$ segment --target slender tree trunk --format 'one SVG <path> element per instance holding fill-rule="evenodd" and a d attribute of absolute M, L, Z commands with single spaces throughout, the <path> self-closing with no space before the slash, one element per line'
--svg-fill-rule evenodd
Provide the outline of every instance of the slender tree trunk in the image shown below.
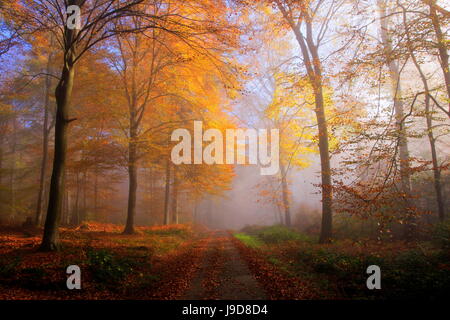
<path fill-rule="evenodd" d="M 433 168 L 434 180 L 434 184 L 436 195 L 436 199 L 437 203 L 439 220 L 442 222 L 444 221 L 446 217 L 445 208 L 442 190 L 441 179 L 441 174 L 438 161 L 436 146 L 436 140 L 433 133 L 432 114 L 430 108 L 430 98 L 427 94 L 426 101 L 426 112 L 428 137 L 429 139 L 432 157 Z"/>
<path fill-rule="evenodd" d="M 36 208 L 35 220 L 34 222 L 37 227 L 41 223 L 42 209 L 42 205 L 44 194 L 47 166 L 48 156 L 49 136 L 50 130 L 48 122 L 49 122 L 49 107 L 51 84 L 50 70 L 52 59 L 52 53 L 49 53 L 48 57 L 46 70 L 47 74 L 45 82 L 45 91 L 44 112 L 43 135 L 43 140 L 42 151 L 43 153 L 41 165 L 39 185 L 38 196 Z"/>
<path fill-rule="evenodd" d="M 295 34 L 296 39 L 300 47 L 309 82 L 313 88 L 315 99 L 315 111 L 318 125 L 319 143 L 319 150 L 321 162 L 322 213 L 321 232 L 319 242 L 324 243 L 330 242 L 332 238 L 332 200 L 331 163 L 329 151 L 329 142 L 327 121 L 325 115 L 325 106 L 323 94 L 323 84 L 322 65 L 318 50 L 318 45 L 314 44 L 313 33 L 313 25 L 311 16 L 307 7 L 302 10 L 302 17 L 305 22 L 306 32 L 306 37 L 304 36 L 300 27 L 279 1 L 276 1 L 279 9 Z"/>
<path fill-rule="evenodd" d="M 94 172 L 94 198 L 93 209 L 94 217 L 97 218 L 98 218 L 98 164 L 96 161 Z"/>
<path fill-rule="evenodd" d="M 55 91 L 56 102 L 57 108 L 56 112 L 55 133 L 55 145 L 52 176 L 51 179 L 49 199 L 43 237 L 40 250 L 45 251 L 54 251 L 59 249 L 59 234 L 58 230 L 64 195 L 64 180 L 63 178 L 66 165 L 67 142 L 69 123 L 69 111 L 73 87 L 75 71 L 75 46 L 74 41 L 77 31 L 66 28 L 65 29 L 65 48 L 64 63 L 61 77 Z"/>
<path fill-rule="evenodd" d="M 70 225 L 71 221 L 72 212 L 71 211 L 71 193 L 69 189 L 67 187 L 65 190 L 65 202 L 63 205 L 63 214 L 62 216 L 66 219 L 63 219 L 65 225 L 68 226 Z"/>
<path fill-rule="evenodd" d="M 171 171 L 171 167 L 170 160 L 168 157 L 166 164 L 166 172 L 165 191 L 164 210 L 164 225 L 168 225 L 170 222 L 169 197 L 170 199 L 170 189 Z"/>
<path fill-rule="evenodd" d="M 282 189 L 282 195 L 284 211 L 285 219 L 284 218 L 286 227 L 291 227 L 291 218 L 290 207 L 289 194 L 289 190 L 287 180 L 287 173 L 284 165 L 280 164 L 281 181 Z"/>
<path fill-rule="evenodd" d="M 13 126 L 12 143 L 11 150 L 12 156 L 11 160 L 10 183 L 10 218 L 12 222 L 14 222 L 16 217 L 16 197 L 15 184 L 16 164 L 16 160 L 17 138 L 17 122 L 16 115 L 14 115 L 12 120 L 13 122 L 12 128 Z"/>
<path fill-rule="evenodd" d="M 83 174 L 83 193 L 82 212 L 80 224 L 86 220 L 87 210 L 87 170 L 85 170 Z"/>
<path fill-rule="evenodd" d="M 316 102 L 316 115 L 319 131 L 319 150 L 321 162 L 321 173 L 322 195 L 322 224 L 320 238 L 320 243 L 327 243 L 331 241 L 332 237 L 332 192 L 331 171 L 331 167 L 329 149 L 329 144 L 327 123 L 325 115 L 322 83 L 320 81 L 320 85 L 316 88 L 315 98 Z"/>
<path fill-rule="evenodd" d="M 73 226 L 78 226 L 80 223 L 80 212 L 79 208 L 80 188 L 80 181 L 79 174 L 80 173 L 76 172 L 76 186 L 75 197 L 73 207 L 72 215 L 70 224 Z"/>
<path fill-rule="evenodd" d="M 436 8 L 436 0 L 430 0 L 429 2 L 430 14 L 430 18 L 432 22 L 436 37 L 439 55 L 440 59 L 439 59 L 443 73 L 446 86 L 449 103 L 449 117 L 450 115 L 450 76 L 449 55 L 447 49 L 447 41 L 441 27 L 440 19 L 437 13 Z"/>
<path fill-rule="evenodd" d="M 137 184 L 137 168 L 136 159 L 137 155 L 136 144 L 136 137 L 133 133 L 130 138 L 129 149 L 129 162 L 128 166 L 129 182 L 128 207 L 127 219 L 126 226 L 124 232 L 126 234 L 134 234 L 134 221 L 136 213 Z"/>
<path fill-rule="evenodd" d="M 153 210 L 153 201 L 154 185 L 153 180 L 154 178 L 153 173 L 153 169 L 151 166 L 149 169 L 149 207 L 149 216 L 152 216 Z"/>
<path fill-rule="evenodd" d="M 134 221 L 136 213 L 137 191 L 138 186 L 137 177 L 137 141 L 138 137 L 137 102 L 136 73 L 136 63 L 134 58 L 132 77 L 132 86 L 131 90 L 132 94 L 131 99 L 131 103 L 129 106 L 129 130 L 130 134 L 129 141 L 129 154 L 128 163 L 129 185 L 127 220 L 124 232 L 126 234 L 134 234 Z"/>
<path fill-rule="evenodd" d="M 405 126 L 405 120 L 404 107 L 402 99 L 402 93 L 400 75 L 400 71 L 398 65 L 394 59 L 393 54 L 392 41 L 389 34 L 388 23 L 388 18 L 386 12 L 386 4 L 385 0 L 377 0 L 377 4 L 380 11 L 380 32 L 385 53 L 386 63 L 389 69 L 389 73 L 391 81 L 391 85 L 397 129 L 397 133 L 399 156 L 399 160 L 401 184 L 401 188 L 405 205 L 405 210 L 407 210 L 411 196 L 410 167 L 409 152 L 407 138 L 407 132 Z M 405 218 L 407 222 L 405 226 L 405 237 L 410 238 L 412 237 L 414 226 L 414 217 L 407 211 Z"/>
<path fill-rule="evenodd" d="M 172 216 L 173 222 L 174 224 L 178 224 L 178 199 L 178 180 L 176 172 L 176 168 L 174 168 L 173 173 L 173 179 L 172 206 Z"/>
<path fill-rule="evenodd" d="M 428 81 L 424 73 L 420 64 L 417 59 L 412 46 L 412 42 L 410 38 L 409 28 L 407 22 L 406 9 L 402 6 L 403 12 L 403 20 L 406 31 L 407 39 L 407 46 L 413 62 L 416 68 L 419 73 L 421 79 L 425 90 L 425 112 L 427 127 L 427 133 L 430 145 L 433 166 L 434 182 L 438 212 L 438 214 L 440 221 L 445 221 L 445 212 L 444 203 L 442 195 L 441 176 L 440 168 L 439 167 L 435 139 L 433 131 L 433 117 L 431 107 L 430 89 L 428 83 Z"/>
<path fill-rule="evenodd" d="M 196 223 L 198 222 L 198 207 L 197 200 L 194 200 L 193 211 L 193 222 Z"/>
<path fill-rule="evenodd" d="M 136 75 L 138 66 L 137 51 L 136 51 L 139 46 L 137 37 L 134 38 L 134 49 L 132 53 L 131 91 L 129 105 L 129 155 L 128 162 L 129 185 L 128 206 L 126 226 L 124 232 L 126 234 L 134 234 L 134 221 L 136 213 L 137 193 L 138 184 L 137 179 L 137 146 L 139 122 L 138 111 L 138 96 L 137 75 Z"/>

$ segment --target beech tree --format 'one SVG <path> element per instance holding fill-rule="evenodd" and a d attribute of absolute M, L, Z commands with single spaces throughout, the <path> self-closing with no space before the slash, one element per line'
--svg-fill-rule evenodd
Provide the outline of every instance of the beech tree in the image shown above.
<path fill-rule="evenodd" d="M 57 250 L 59 246 L 58 225 L 63 203 L 64 185 L 64 172 L 66 164 L 68 128 L 70 123 L 77 119 L 70 118 L 70 106 L 77 62 L 83 57 L 85 53 L 109 38 L 121 33 L 129 33 L 141 31 L 146 29 L 159 28 L 162 20 L 170 19 L 170 16 L 155 16 L 139 11 L 138 7 L 144 0 L 123 1 L 117 0 L 102 1 L 98 0 L 87 1 L 83 0 L 43 0 L 21 4 L 19 10 L 15 8 L 15 23 L 22 28 L 23 32 L 38 32 L 49 31 L 53 33 L 61 51 L 63 58 L 61 74 L 55 91 L 56 103 L 55 142 L 55 149 L 48 207 L 41 250 L 46 251 Z M 145 22 L 139 29 L 124 27 L 118 28 L 114 22 L 124 18 L 138 16 L 145 16 Z M 74 28 L 68 24 L 67 9 L 72 6 L 78 7 L 82 14 L 81 25 Z"/>

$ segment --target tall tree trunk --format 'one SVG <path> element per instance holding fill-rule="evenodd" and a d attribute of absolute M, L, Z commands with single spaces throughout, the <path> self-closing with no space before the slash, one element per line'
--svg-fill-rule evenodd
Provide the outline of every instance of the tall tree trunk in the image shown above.
<path fill-rule="evenodd" d="M 433 117 L 431 107 L 430 89 L 428 83 L 428 81 L 424 73 L 420 64 L 417 59 L 414 51 L 412 46 L 412 42 L 410 37 L 409 28 L 407 22 L 406 9 L 402 6 L 403 12 L 403 20 L 406 31 L 407 41 L 407 46 L 413 62 L 419 74 L 423 84 L 425 91 L 425 112 L 427 127 L 427 133 L 430 146 L 432 159 L 434 179 L 434 184 L 438 211 L 438 215 L 441 222 L 445 220 L 445 212 L 444 203 L 442 195 L 441 176 L 437 155 L 436 142 L 433 131 Z"/>
<path fill-rule="evenodd" d="M 313 17 L 310 16 L 309 10 L 306 5 L 301 13 L 306 27 L 306 37 L 304 36 L 300 27 L 279 1 L 276 1 L 279 9 L 295 34 L 296 39 L 300 47 L 309 82 L 310 82 L 314 92 L 315 100 L 315 112 L 318 126 L 319 144 L 319 150 L 321 162 L 321 178 L 322 200 L 322 217 L 321 232 L 319 242 L 324 243 L 330 242 L 332 238 L 332 202 L 331 163 L 329 148 L 328 126 L 325 114 L 325 106 L 323 94 L 323 84 L 322 65 L 318 50 L 318 45 L 314 44 L 313 33 L 313 25 L 312 21 Z"/>
<path fill-rule="evenodd" d="M 133 132 L 130 137 L 129 148 L 129 163 L 128 165 L 129 183 L 128 206 L 126 228 L 125 226 L 124 234 L 134 234 L 134 221 L 136 213 L 137 184 L 137 164 L 136 136 Z"/>
<path fill-rule="evenodd" d="M 332 235 L 332 194 L 331 171 L 331 167 L 329 149 L 329 144 L 327 123 L 325 115 L 322 83 L 320 80 L 320 84 L 315 91 L 316 109 L 315 111 L 319 130 L 319 150 L 321 162 L 321 173 L 322 195 L 322 219 L 320 239 L 320 243 L 327 243 L 331 241 Z"/>
<path fill-rule="evenodd" d="M 79 172 L 76 172 L 76 184 L 75 199 L 74 199 L 72 215 L 70 223 L 73 226 L 78 226 L 80 223 L 80 212 L 79 208 L 80 188 L 80 181 Z"/>
<path fill-rule="evenodd" d="M 98 163 L 96 162 L 94 170 L 94 194 L 93 209 L 94 217 L 97 218 L 98 218 Z"/>
<path fill-rule="evenodd" d="M 285 225 L 288 227 L 292 226 L 291 225 L 291 218 L 290 207 L 289 194 L 289 190 L 287 180 L 287 174 L 285 166 L 282 164 L 280 164 L 281 181 L 282 191 L 282 196 L 284 211 L 285 219 Z"/>
<path fill-rule="evenodd" d="M 164 211 L 164 225 L 168 225 L 170 222 L 170 212 L 169 208 L 170 190 L 171 170 L 170 155 L 166 163 L 166 173 L 165 190 Z"/>
<path fill-rule="evenodd" d="M 192 213 L 193 218 L 193 222 L 196 223 L 198 222 L 198 205 L 197 200 L 194 200 L 193 209 L 193 215 Z"/>
<path fill-rule="evenodd" d="M 149 216 L 151 216 L 153 212 L 153 201 L 154 187 L 154 183 L 153 179 L 154 179 L 153 173 L 153 169 L 151 166 L 149 169 L 149 206 L 148 204 L 149 210 Z"/>
<path fill-rule="evenodd" d="M 87 170 L 85 170 L 83 174 L 83 184 L 82 182 L 83 188 L 83 193 L 82 210 L 81 219 L 80 223 L 84 222 L 86 220 L 87 216 Z"/>
<path fill-rule="evenodd" d="M 178 224 L 179 220 L 178 213 L 178 180 L 177 175 L 176 168 L 174 168 L 173 173 L 173 182 L 172 201 L 172 220 L 174 224 Z"/>
<path fill-rule="evenodd" d="M 134 234 L 134 221 L 136 213 L 137 193 L 138 184 L 137 179 L 137 146 L 139 122 L 138 109 L 138 99 L 137 72 L 138 62 L 137 55 L 138 41 L 136 36 L 134 42 L 135 49 L 132 53 L 131 91 L 129 105 L 129 154 L 128 163 L 129 185 L 127 220 L 124 232 L 126 234 Z"/>
<path fill-rule="evenodd" d="M 15 183 L 16 165 L 16 161 L 17 139 L 17 121 L 15 113 L 11 121 L 13 122 L 12 127 L 13 128 L 12 139 L 11 153 L 12 157 L 11 159 L 10 184 L 10 218 L 12 222 L 14 222 L 16 217 L 16 198 Z"/>
<path fill-rule="evenodd" d="M 380 32 L 385 53 L 386 63 L 389 69 L 389 73 L 391 81 L 391 87 L 394 104 L 394 109 L 396 121 L 399 156 L 400 173 L 401 183 L 401 190 L 404 195 L 405 209 L 407 210 L 408 204 L 411 197 L 410 164 L 409 153 L 405 123 L 404 105 L 402 99 L 402 93 L 400 75 L 400 71 L 398 65 L 394 59 L 393 55 L 392 40 L 389 35 L 388 20 L 386 12 L 386 4 L 385 0 L 377 0 L 377 4 L 380 11 Z M 414 218 L 410 213 L 407 213 L 405 218 L 407 222 L 405 228 L 405 234 L 406 238 L 412 237 L 413 230 Z"/>
<path fill-rule="evenodd" d="M 67 142 L 69 123 L 69 111 L 73 87 L 75 71 L 75 38 L 78 31 L 69 29 L 65 26 L 65 46 L 64 63 L 61 77 L 55 91 L 56 102 L 57 108 L 56 112 L 55 133 L 55 145 L 53 167 L 50 188 L 49 200 L 43 238 L 41 243 L 40 250 L 45 251 L 54 251 L 59 249 L 59 234 L 58 230 L 64 195 L 64 180 L 63 178 L 66 165 Z"/>
<path fill-rule="evenodd" d="M 36 207 L 35 220 L 34 222 L 37 227 L 41 223 L 42 209 L 42 205 L 44 194 L 47 166 L 48 157 L 49 135 L 50 128 L 48 128 L 49 116 L 49 107 L 51 84 L 50 70 L 52 59 L 53 54 L 49 52 L 48 56 L 46 70 L 47 75 L 45 81 L 45 91 L 44 112 L 43 135 L 42 155 L 42 159 L 40 171 L 40 177 L 39 184 L 38 197 Z"/>
<path fill-rule="evenodd" d="M 430 18 L 432 22 L 436 37 L 439 55 L 440 59 L 439 59 L 443 73 L 446 86 L 449 103 L 449 117 L 450 115 L 450 76 L 449 55 L 447 49 L 447 41 L 441 27 L 440 19 L 437 13 L 436 6 L 436 0 L 429 0 Z"/>
<path fill-rule="evenodd" d="M 134 221 L 136 213 L 137 189 L 138 186 L 137 181 L 137 148 L 138 130 L 137 107 L 137 98 L 136 75 L 136 69 L 135 54 L 134 52 L 132 79 L 131 98 L 131 102 L 129 106 L 129 134 L 130 132 L 129 141 L 128 163 L 129 185 L 128 206 L 126 226 L 124 232 L 126 234 L 134 234 Z"/>

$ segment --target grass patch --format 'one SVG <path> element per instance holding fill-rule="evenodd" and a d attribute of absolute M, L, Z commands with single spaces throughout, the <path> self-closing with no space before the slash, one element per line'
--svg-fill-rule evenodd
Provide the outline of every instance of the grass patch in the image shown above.
<path fill-rule="evenodd" d="M 282 242 L 291 241 L 308 241 L 310 240 L 307 236 L 286 227 L 279 225 L 277 226 L 273 226 L 261 229 L 256 231 L 256 235 L 263 241 L 268 244 L 277 244 Z"/>
<path fill-rule="evenodd" d="M 251 235 L 249 235 L 245 233 L 235 233 L 234 236 L 239 240 L 245 244 L 247 246 L 253 248 L 257 248 L 262 246 L 264 244 L 258 238 Z"/>
<path fill-rule="evenodd" d="M 296 257 L 294 266 L 298 275 L 307 272 L 315 274 L 317 278 L 323 277 L 329 280 L 323 283 L 325 290 L 333 290 L 328 285 L 332 284 L 339 294 L 347 298 L 368 299 L 423 299 L 430 300 L 450 295 L 450 266 L 440 253 L 425 256 L 420 250 L 410 250 L 391 258 L 368 255 L 353 255 L 340 253 L 331 248 L 323 249 L 311 248 L 301 250 Z M 366 287 L 367 276 L 366 271 L 370 265 L 377 265 L 381 268 L 382 290 L 369 291 Z"/>
<path fill-rule="evenodd" d="M 243 233 L 257 238 L 261 241 L 269 245 L 274 244 L 278 244 L 289 241 L 293 241 L 312 242 L 312 239 L 306 235 L 281 225 L 274 225 L 276 226 L 262 227 L 257 227 L 253 226 L 244 228 Z"/>

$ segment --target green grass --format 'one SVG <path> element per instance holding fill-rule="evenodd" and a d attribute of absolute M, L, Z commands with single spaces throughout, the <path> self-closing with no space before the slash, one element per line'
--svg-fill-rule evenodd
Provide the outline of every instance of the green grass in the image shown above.
<path fill-rule="evenodd" d="M 245 244 L 247 246 L 253 248 L 257 248 L 262 246 L 264 244 L 256 237 L 252 236 L 245 233 L 235 233 L 234 236 L 239 240 Z"/>
<path fill-rule="evenodd" d="M 260 229 L 256 231 L 256 235 L 264 242 L 268 244 L 276 244 L 288 241 L 311 241 L 307 236 L 281 225 L 275 225 L 277 226 L 272 226 Z"/>
<path fill-rule="evenodd" d="M 446 296 L 450 296 L 450 287 L 449 240 L 450 230 L 449 225 L 444 223 L 438 226 L 435 232 L 434 247 L 431 243 L 425 243 L 417 248 L 407 250 L 397 254 L 368 254 L 344 252 L 333 246 L 320 246 L 303 234 L 282 226 L 262 227 L 245 227 L 242 232 L 234 236 L 249 247 L 261 249 L 266 256 L 267 261 L 289 274 L 309 281 L 317 286 L 319 290 L 331 293 L 331 296 L 354 299 L 423 299 L 427 300 L 440 299 Z M 366 286 L 367 275 L 366 271 L 369 265 L 377 265 L 381 268 L 382 290 L 368 290 Z M 294 241 L 299 245 L 284 246 L 288 241 Z"/>
<path fill-rule="evenodd" d="M 261 227 L 257 227 L 253 226 L 244 228 L 242 233 L 256 238 L 266 244 L 278 244 L 289 241 L 294 241 L 311 242 L 312 240 L 310 237 L 297 231 L 281 225 L 274 225 L 276 226 Z"/>

